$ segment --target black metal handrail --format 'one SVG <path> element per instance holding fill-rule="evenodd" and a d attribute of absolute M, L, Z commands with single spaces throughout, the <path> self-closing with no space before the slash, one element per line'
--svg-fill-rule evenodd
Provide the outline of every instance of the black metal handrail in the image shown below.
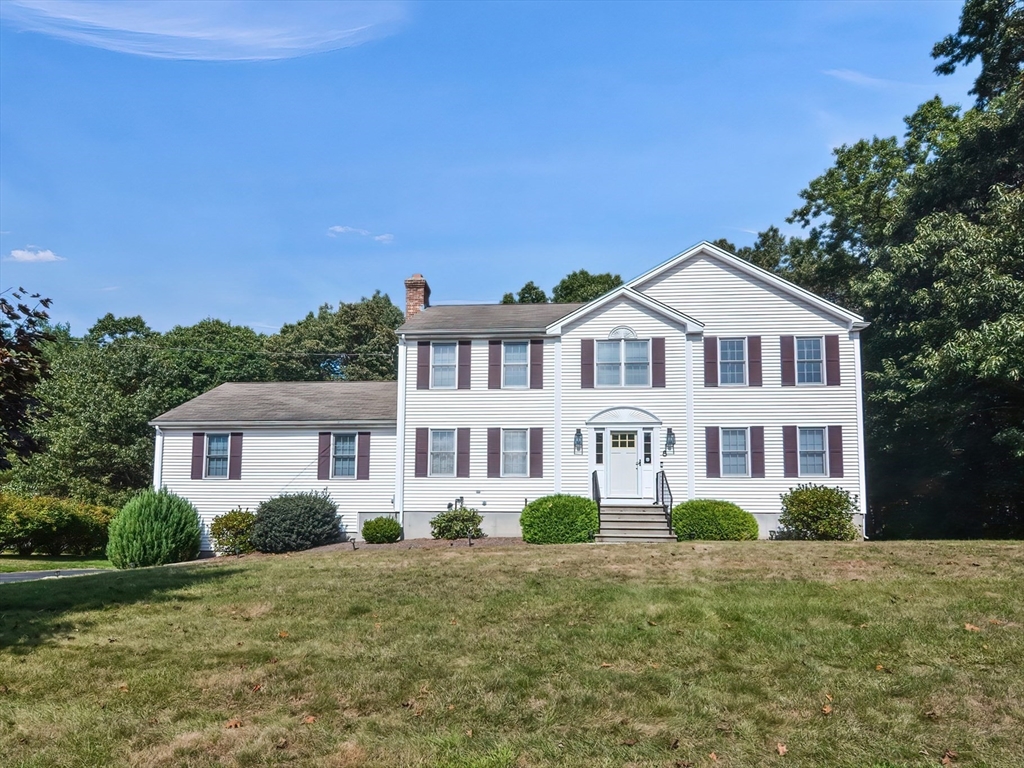
<path fill-rule="evenodd" d="M 596 469 L 592 474 L 592 499 L 596 502 L 598 510 L 599 528 L 601 523 L 601 495 L 598 471 Z"/>
<path fill-rule="evenodd" d="M 660 504 L 663 508 L 667 523 L 671 530 L 672 524 L 671 513 L 673 505 L 673 497 L 666 473 L 660 470 L 656 475 L 655 481 L 656 501 L 656 505 Z"/>

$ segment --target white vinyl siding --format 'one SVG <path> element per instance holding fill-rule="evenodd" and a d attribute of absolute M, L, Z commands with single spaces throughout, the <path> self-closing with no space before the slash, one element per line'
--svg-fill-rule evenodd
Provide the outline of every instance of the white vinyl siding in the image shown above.
<path fill-rule="evenodd" d="M 334 478 L 354 478 L 356 474 L 356 433 L 336 433 L 334 437 L 333 463 L 332 472 Z"/>
<path fill-rule="evenodd" d="M 524 341 L 503 342 L 503 378 L 502 387 L 507 388 L 527 388 L 529 384 L 529 343 Z"/>
<path fill-rule="evenodd" d="M 433 343 L 431 347 L 431 389 L 456 389 L 457 344 L 453 343 Z"/>
<path fill-rule="evenodd" d="M 429 475 L 437 477 L 455 477 L 455 469 L 456 435 L 455 430 L 430 430 Z"/>
<path fill-rule="evenodd" d="M 796 342 L 796 354 L 797 384 L 824 384 L 824 376 L 823 339 L 819 337 L 797 337 Z"/>
<path fill-rule="evenodd" d="M 721 476 L 749 476 L 749 447 L 747 430 L 743 428 L 722 428 L 720 438 L 721 462 Z"/>
<path fill-rule="evenodd" d="M 747 384 L 746 361 L 746 338 L 725 338 L 719 340 L 719 384 L 724 386 L 733 385 L 743 385 Z"/>
<path fill-rule="evenodd" d="M 502 453 L 501 460 L 503 477 L 528 477 L 528 431 L 523 429 L 502 430 Z"/>
<path fill-rule="evenodd" d="M 799 473 L 801 477 L 808 476 L 826 476 L 827 469 L 826 429 L 823 427 L 799 428 Z"/>
<path fill-rule="evenodd" d="M 229 434 L 208 434 L 206 443 L 205 474 L 206 478 L 228 478 L 229 439 Z"/>
<path fill-rule="evenodd" d="M 650 387 L 650 345 L 648 340 L 621 339 L 619 340 L 601 340 L 596 342 L 596 386 L 601 387 Z"/>

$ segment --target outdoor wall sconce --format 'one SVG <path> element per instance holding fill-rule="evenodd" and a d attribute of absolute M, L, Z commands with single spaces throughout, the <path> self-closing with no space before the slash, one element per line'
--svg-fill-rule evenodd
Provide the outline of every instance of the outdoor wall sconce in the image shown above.
<path fill-rule="evenodd" d="M 582 455 L 583 451 L 583 437 L 581 429 L 577 427 L 573 440 L 574 455 Z"/>
<path fill-rule="evenodd" d="M 670 426 L 667 430 L 665 441 L 665 448 L 663 454 L 664 455 L 674 454 L 674 451 L 676 442 L 676 438 L 672 428 Z"/>

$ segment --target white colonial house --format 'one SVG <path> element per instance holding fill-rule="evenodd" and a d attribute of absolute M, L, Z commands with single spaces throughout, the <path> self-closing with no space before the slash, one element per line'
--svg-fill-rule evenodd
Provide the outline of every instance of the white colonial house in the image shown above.
<path fill-rule="evenodd" d="M 398 382 L 225 384 L 155 419 L 157 442 L 154 483 L 192 499 L 207 525 L 214 516 L 282 493 L 328 488 L 338 503 L 346 533 L 356 537 L 362 520 L 382 514 L 396 514 L 407 538 L 429 536 L 429 519 L 457 502 L 480 510 L 488 535 L 519 535 L 519 512 L 527 501 L 556 492 L 599 498 L 604 540 L 668 538 L 664 507 L 691 498 L 726 499 L 753 513 L 765 538 L 776 528 L 782 494 L 799 483 L 814 482 L 843 487 L 865 500 L 860 343 L 864 319 L 710 244 L 701 243 L 588 304 L 430 306 L 430 289 L 420 274 L 406 280 L 406 323 L 399 328 Z"/>

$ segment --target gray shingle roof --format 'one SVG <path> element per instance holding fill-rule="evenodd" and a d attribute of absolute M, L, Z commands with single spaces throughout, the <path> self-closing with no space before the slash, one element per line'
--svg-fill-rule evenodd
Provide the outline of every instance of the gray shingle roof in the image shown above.
<path fill-rule="evenodd" d="M 427 307 L 398 329 L 398 333 L 417 334 L 441 333 L 445 334 L 468 333 L 466 334 L 505 332 L 538 333 L 543 332 L 547 326 L 584 305 L 577 303 L 558 304 L 497 304 L 475 305 L 444 305 Z"/>
<path fill-rule="evenodd" d="M 151 423 L 162 426 L 177 424 L 242 423 L 306 422 L 320 424 L 379 421 L 395 423 L 397 408 L 397 382 L 295 382 L 229 383 L 223 384 L 157 417 Z"/>

